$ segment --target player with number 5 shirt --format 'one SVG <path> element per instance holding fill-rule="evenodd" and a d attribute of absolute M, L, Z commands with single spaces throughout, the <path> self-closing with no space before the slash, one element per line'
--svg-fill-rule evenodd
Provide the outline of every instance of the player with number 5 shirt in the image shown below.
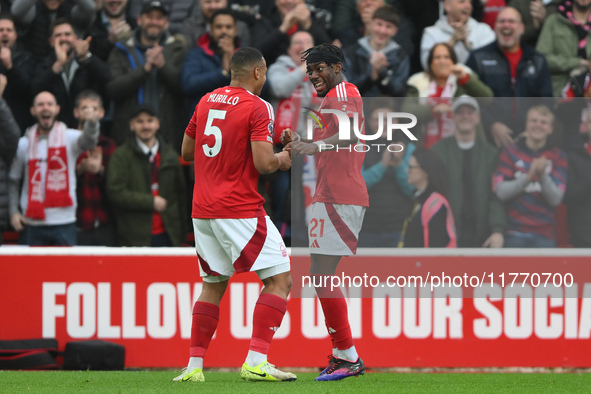
<path fill-rule="evenodd" d="M 182 146 L 182 156 L 187 161 L 194 161 L 195 175 L 192 215 L 196 248 L 203 285 L 202 291 L 193 309 L 189 365 L 175 381 L 204 381 L 203 359 L 219 320 L 219 305 L 233 273 L 255 271 L 264 285 L 253 312 L 253 330 L 248 354 L 241 370 L 241 377 L 246 380 L 267 381 L 295 381 L 296 375 L 278 369 L 267 361 L 267 355 L 273 336 L 280 326 L 287 307 L 287 297 L 291 289 L 290 261 L 285 245 L 278 231 L 263 209 L 264 198 L 257 192 L 258 175 L 289 169 L 291 165 L 290 152 L 273 153 L 273 111 L 270 104 L 258 97 L 266 80 L 267 66 L 262 54 L 254 48 L 242 48 L 234 53 L 231 62 L 231 84 L 204 95 L 186 129 Z"/>

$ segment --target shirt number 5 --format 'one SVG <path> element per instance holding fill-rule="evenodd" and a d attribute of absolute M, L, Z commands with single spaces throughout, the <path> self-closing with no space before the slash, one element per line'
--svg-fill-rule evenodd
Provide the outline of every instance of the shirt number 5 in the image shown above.
<path fill-rule="evenodd" d="M 222 145 L 222 133 L 220 128 L 212 124 L 215 119 L 225 119 L 226 113 L 228 111 L 211 109 L 208 113 L 207 123 L 204 132 L 205 136 L 213 136 L 215 141 L 212 147 L 207 144 L 203 144 L 202 147 L 204 152 L 206 156 L 211 157 L 218 155 L 221 149 Z"/>

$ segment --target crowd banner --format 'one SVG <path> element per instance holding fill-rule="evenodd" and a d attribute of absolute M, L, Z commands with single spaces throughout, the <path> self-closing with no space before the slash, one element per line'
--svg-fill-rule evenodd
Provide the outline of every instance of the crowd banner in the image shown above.
<path fill-rule="evenodd" d="M 348 298 L 350 320 L 356 346 L 368 367 L 591 367 L 591 357 L 587 351 L 591 334 L 591 250 L 559 249 L 536 250 L 416 249 L 360 249 L 357 256 L 344 258 L 337 276 Z M 183 367 L 188 360 L 192 307 L 202 287 L 195 252 L 192 248 L 46 248 L 2 247 L 0 251 L 0 340 L 56 338 L 62 351 L 67 342 L 98 339 L 120 344 L 126 347 L 125 367 Z M 282 326 L 276 333 L 269 356 L 270 361 L 284 367 L 322 367 L 331 351 L 321 308 L 306 277 L 310 262 L 307 249 L 293 249 L 291 259 L 294 285 Z M 219 325 L 206 357 L 206 367 L 239 367 L 245 359 L 252 329 L 252 311 L 262 286 L 255 273 L 233 276 L 221 306 Z"/>

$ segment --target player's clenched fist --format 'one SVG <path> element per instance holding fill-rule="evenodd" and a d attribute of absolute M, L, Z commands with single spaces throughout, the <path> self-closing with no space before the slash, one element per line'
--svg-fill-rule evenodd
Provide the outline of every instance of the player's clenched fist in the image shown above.
<path fill-rule="evenodd" d="M 282 151 L 282 152 L 276 154 L 280 164 L 279 166 L 279 170 L 285 171 L 290 169 L 291 165 L 291 157 L 290 152 L 286 151 Z"/>

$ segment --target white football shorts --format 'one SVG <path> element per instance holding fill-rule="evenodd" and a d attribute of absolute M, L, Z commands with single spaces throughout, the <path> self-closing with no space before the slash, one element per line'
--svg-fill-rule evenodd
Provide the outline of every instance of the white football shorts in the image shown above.
<path fill-rule="evenodd" d="M 256 271 L 260 278 L 264 279 L 290 270 L 290 261 L 285 244 L 278 230 L 268 216 L 243 219 L 192 219 L 195 238 L 195 246 L 199 262 L 200 273 L 204 281 L 212 283 L 228 280 L 236 272 L 240 273 L 252 271 Z"/>
<path fill-rule="evenodd" d="M 315 254 L 342 256 L 356 255 L 358 236 L 362 225 L 366 207 L 354 205 L 337 204 L 317 202 L 312 204 L 311 218 L 309 224 L 308 230 L 310 253 Z"/>

